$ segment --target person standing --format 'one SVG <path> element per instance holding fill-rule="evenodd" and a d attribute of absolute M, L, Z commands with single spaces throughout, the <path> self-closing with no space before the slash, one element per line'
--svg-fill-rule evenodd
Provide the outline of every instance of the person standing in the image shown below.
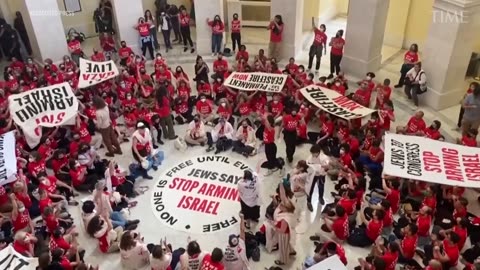
<path fill-rule="evenodd" d="M 406 77 L 408 72 L 413 68 L 415 64 L 419 62 L 418 49 L 418 45 L 414 43 L 410 47 L 409 51 L 406 52 L 404 56 L 404 62 L 402 65 L 400 72 L 401 74 L 398 84 L 393 87 L 397 88 L 400 88 L 404 86 Z"/>
<path fill-rule="evenodd" d="M 143 57 L 145 57 L 147 49 L 148 49 L 151 59 L 154 60 L 154 51 L 152 38 L 150 32 L 151 23 L 147 21 L 142 17 L 141 16 L 138 20 L 138 24 L 133 27 L 137 30 L 138 30 L 140 36 L 140 40 L 142 52 Z"/>
<path fill-rule="evenodd" d="M 330 73 L 327 79 L 332 79 L 334 73 L 338 76 L 341 70 L 340 65 L 343 55 L 343 49 L 345 44 L 345 40 L 343 39 L 343 35 L 344 31 L 342 30 L 338 30 L 335 37 L 330 40 L 329 46 L 331 46 L 330 59 Z"/>
<path fill-rule="evenodd" d="M 307 160 L 307 164 L 313 168 L 315 172 L 315 175 L 311 184 L 310 189 L 306 188 L 308 193 L 307 202 L 307 206 L 310 212 L 313 212 L 313 207 L 311 202 L 315 186 L 318 186 L 318 190 L 319 202 L 322 205 L 326 204 L 323 198 L 324 192 L 325 181 L 328 167 L 330 162 L 330 158 L 324 153 L 327 149 L 326 146 L 324 152 L 318 144 L 314 144 L 310 150 L 310 155 Z"/>
<path fill-rule="evenodd" d="M 173 120 L 171 114 L 171 110 L 170 101 L 168 97 L 167 89 L 163 85 L 157 90 L 156 99 L 156 111 L 160 118 L 160 125 L 165 139 L 173 140 L 177 138 L 173 125 Z"/>
<path fill-rule="evenodd" d="M 257 174 L 249 170 L 244 171 L 243 179 L 237 183 L 240 198 L 241 212 L 244 218 L 246 228 L 250 230 L 251 221 L 257 222 L 260 216 L 259 195 L 258 182 L 258 178 Z"/>
<path fill-rule="evenodd" d="M 28 55 L 31 55 L 32 54 L 32 50 L 30 42 L 27 31 L 25 27 L 25 26 L 22 15 L 21 14 L 18 10 L 15 14 L 16 14 L 16 18 L 14 20 L 14 27 L 17 31 L 20 37 L 24 44 L 27 51 Z"/>
<path fill-rule="evenodd" d="M 308 72 L 311 70 L 313 62 L 313 58 L 316 57 L 316 60 L 315 73 L 318 73 L 319 71 L 321 60 L 322 54 L 322 50 L 326 55 L 326 49 L 327 35 L 325 34 L 326 28 L 327 27 L 323 24 L 322 23 L 318 29 L 315 25 L 315 22 L 313 16 L 312 19 L 312 27 L 314 34 L 314 38 L 313 43 L 310 47 L 309 53 Z"/>
<path fill-rule="evenodd" d="M 167 10 L 167 14 L 170 18 L 171 26 L 174 32 L 175 38 L 173 41 L 173 42 L 177 42 L 177 40 L 180 44 L 182 41 L 182 37 L 180 31 L 179 12 L 179 10 L 177 6 L 173 4 L 171 6 L 170 4 Z"/>
<path fill-rule="evenodd" d="M 96 110 L 96 118 L 94 121 L 98 130 L 102 136 L 102 140 L 108 151 L 105 155 L 108 157 L 112 157 L 116 154 L 122 155 L 121 147 L 118 141 L 117 136 L 113 127 L 112 122 L 110 116 L 110 112 L 106 103 L 102 98 L 98 96 L 94 96 L 92 100 L 94 106 Z"/>
<path fill-rule="evenodd" d="M 275 143 L 275 121 L 272 115 L 267 115 L 269 116 L 264 117 L 263 121 L 264 123 L 263 140 L 265 148 L 265 153 L 267 161 L 263 162 L 264 163 L 260 166 L 268 170 L 265 176 L 269 176 L 274 172 L 280 170 L 278 169 L 283 169 L 283 165 L 280 164 L 277 158 L 277 147 Z"/>
<path fill-rule="evenodd" d="M 171 21 L 171 17 L 164 12 L 163 11 L 160 15 L 159 20 L 159 26 L 162 32 L 166 49 L 166 51 L 167 53 L 169 49 L 173 49 L 171 45 L 170 36 L 172 25 Z M 177 22 L 178 24 L 178 19 Z"/>
<path fill-rule="evenodd" d="M 160 48 L 157 37 L 157 23 L 155 18 L 152 14 L 150 10 L 146 10 L 144 16 L 145 21 L 150 24 L 149 29 L 150 36 L 153 41 L 153 43 L 155 50 L 158 50 Z"/>
<path fill-rule="evenodd" d="M 465 111 L 463 107 L 463 102 L 467 96 L 467 95 L 472 94 L 474 90 L 480 86 L 480 84 L 476 82 L 472 82 L 467 90 L 460 103 L 461 103 L 461 105 L 458 118 L 457 127 L 455 130 L 459 131 L 461 127 L 462 123 L 463 116 Z"/>
<path fill-rule="evenodd" d="M 280 57 L 282 41 L 284 25 L 281 15 L 276 15 L 267 28 L 270 32 L 269 53 L 269 57 L 271 58 L 275 58 L 278 62 L 280 61 Z"/>
<path fill-rule="evenodd" d="M 220 53 L 222 45 L 223 36 L 224 28 L 224 24 L 221 19 L 219 15 L 216 15 L 213 21 L 207 18 L 206 20 L 207 24 L 211 27 L 212 31 L 212 55 L 215 56 Z"/>
<path fill-rule="evenodd" d="M 422 67 L 421 62 L 419 62 L 414 64 L 413 68 L 412 68 L 406 73 L 406 77 L 405 81 L 409 81 L 405 85 L 404 91 L 408 98 L 413 100 L 415 107 L 418 107 L 419 103 L 418 96 L 427 90 L 426 82 L 427 84 L 427 77 Z"/>
<path fill-rule="evenodd" d="M 180 23 L 180 30 L 184 45 L 184 51 L 185 53 L 188 49 L 187 45 L 187 41 L 191 49 L 191 53 L 194 53 L 195 51 L 192 39 L 191 40 L 190 25 L 190 16 L 187 12 L 186 8 L 183 6 L 181 6 L 180 9 L 179 19 Z"/>
<path fill-rule="evenodd" d="M 480 123 L 480 87 L 476 87 L 473 91 L 473 93 L 468 95 L 465 99 L 463 103 L 464 113 L 462 120 L 462 130 L 464 134 L 467 134 L 471 129 L 478 130 Z"/>
<path fill-rule="evenodd" d="M 231 23 L 231 33 L 232 47 L 234 54 L 236 50 L 237 45 L 239 50 L 240 50 L 241 44 L 241 22 L 238 17 L 238 14 L 236 13 L 233 14 L 233 19 Z"/>
<path fill-rule="evenodd" d="M 297 113 L 297 108 L 292 108 L 290 114 L 285 115 L 282 119 L 282 126 L 286 148 L 286 154 L 287 160 L 290 164 L 293 160 L 293 156 L 295 152 L 297 143 L 297 128 L 301 119 L 301 117 Z"/>
<path fill-rule="evenodd" d="M 295 230 L 296 223 L 295 221 L 296 219 L 294 215 L 295 207 L 289 198 L 287 197 L 285 187 L 283 183 L 281 183 L 279 189 L 280 200 L 274 214 L 275 227 L 278 239 L 279 253 L 279 259 L 275 260 L 275 264 L 280 266 L 288 264 L 290 259 L 290 255 L 295 254 L 294 248 L 295 238 L 296 233 Z"/>

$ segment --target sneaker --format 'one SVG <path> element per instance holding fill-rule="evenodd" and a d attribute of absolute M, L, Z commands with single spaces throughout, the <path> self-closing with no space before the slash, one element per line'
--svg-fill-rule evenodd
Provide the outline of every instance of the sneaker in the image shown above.
<path fill-rule="evenodd" d="M 132 225 L 125 226 L 125 230 L 127 230 L 131 231 L 135 230 L 138 226 L 137 224 L 130 224 Z"/>
<path fill-rule="evenodd" d="M 213 146 L 209 146 L 206 151 L 209 152 L 213 151 L 215 148 Z"/>
<path fill-rule="evenodd" d="M 152 166 L 152 169 L 155 171 L 159 170 L 158 169 L 158 167 L 156 166 Z"/>
<path fill-rule="evenodd" d="M 311 235 L 309 239 L 312 241 L 320 241 L 320 237 L 315 235 L 312 236 Z"/>
<path fill-rule="evenodd" d="M 131 225 L 136 225 L 140 223 L 140 220 L 136 219 L 134 220 L 129 220 L 126 222 L 126 226 Z"/>
<path fill-rule="evenodd" d="M 104 154 L 106 155 L 104 156 L 110 157 L 114 157 L 114 153 L 108 152 Z"/>
<path fill-rule="evenodd" d="M 114 153 L 119 155 L 123 155 L 123 152 L 119 149 L 114 152 Z"/>
<path fill-rule="evenodd" d="M 200 145 L 200 146 L 204 147 L 202 146 L 205 146 L 205 143 L 203 142 L 201 142 Z"/>
<path fill-rule="evenodd" d="M 155 144 L 153 144 L 153 149 L 158 149 L 158 146 Z"/>
<path fill-rule="evenodd" d="M 185 47 L 183 51 L 186 52 L 187 52 L 188 48 Z"/>
<path fill-rule="evenodd" d="M 313 212 L 313 206 L 311 202 L 307 202 L 307 207 L 310 212 Z"/>
<path fill-rule="evenodd" d="M 143 179 L 152 180 L 153 178 L 153 177 L 147 174 L 148 175 L 144 175 L 143 178 Z"/>
<path fill-rule="evenodd" d="M 323 198 L 321 198 L 320 197 L 319 202 L 321 205 L 325 205 L 325 202 Z"/>
<path fill-rule="evenodd" d="M 334 77 L 333 74 L 329 74 L 327 78 L 328 79 L 332 79 Z"/>
<path fill-rule="evenodd" d="M 163 139 L 162 141 L 161 139 L 159 140 L 157 139 L 158 144 L 163 145 L 164 145 Z"/>
<path fill-rule="evenodd" d="M 215 154 L 216 155 L 220 153 L 222 151 L 220 149 L 216 149 Z"/>
<path fill-rule="evenodd" d="M 193 47 L 191 50 L 192 55 L 195 51 L 195 49 Z"/>

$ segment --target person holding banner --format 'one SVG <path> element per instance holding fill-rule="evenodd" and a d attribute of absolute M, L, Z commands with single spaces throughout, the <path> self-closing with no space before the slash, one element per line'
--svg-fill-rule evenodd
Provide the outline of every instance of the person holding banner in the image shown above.
<path fill-rule="evenodd" d="M 116 154 L 122 155 L 122 151 L 115 132 L 112 125 L 112 121 L 110 117 L 110 112 L 108 106 L 102 98 L 98 96 L 94 96 L 92 100 L 94 108 L 96 109 L 96 118 L 94 121 L 99 131 L 102 136 L 103 142 L 108 151 L 105 155 L 108 157 L 112 157 Z"/>

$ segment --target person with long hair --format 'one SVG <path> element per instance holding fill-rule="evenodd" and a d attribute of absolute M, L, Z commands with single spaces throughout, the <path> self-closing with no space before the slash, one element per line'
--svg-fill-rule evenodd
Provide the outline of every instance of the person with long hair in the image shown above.
<path fill-rule="evenodd" d="M 275 58 L 278 62 L 280 59 L 280 57 L 282 40 L 284 25 L 281 15 L 275 15 L 274 19 L 272 20 L 267 28 L 270 32 L 269 52 L 269 57 L 271 58 Z"/>
<path fill-rule="evenodd" d="M 273 172 L 284 169 L 283 167 L 279 162 L 277 158 L 277 147 L 275 143 L 275 123 L 274 119 L 272 115 L 268 115 L 263 118 L 264 129 L 263 134 L 263 140 L 265 148 L 265 153 L 267 161 L 263 162 L 262 166 L 260 167 L 268 169 L 268 170 L 265 176 L 270 176 Z"/>
<path fill-rule="evenodd" d="M 191 49 L 191 53 L 194 53 L 195 51 L 192 39 L 191 40 L 190 25 L 190 16 L 187 11 L 185 7 L 184 5 L 180 6 L 180 12 L 178 15 L 180 23 L 180 30 L 184 45 L 184 52 L 188 51 L 187 42 L 189 43 Z"/>
<path fill-rule="evenodd" d="M 148 49 L 151 59 L 154 60 L 154 50 L 152 37 L 150 31 L 151 26 L 152 28 L 152 24 L 148 21 L 145 20 L 145 18 L 141 17 L 138 19 L 138 23 L 134 26 L 134 29 L 138 30 L 140 38 L 140 41 L 142 52 L 143 57 L 145 57 L 147 49 Z"/>
<path fill-rule="evenodd" d="M 155 108 L 157 113 L 160 118 L 160 125 L 165 139 L 173 140 L 177 138 L 173 125 L 173 120 L 171 116 L 171 108 L 167 90 L 163 85 L 157 90 L 156 97 L 156 104 Z"/>
<path fill-rule="evenodd" d="M 330 73 L 327 79 L 331 79 L 334 77 L 334 73 L 338 76 L 341 70 L 340 68 L 340 64 L 343 56 L 343 49 L 345 44 L 345 40 L 343 38 L 344 31 L 342 30 L 338 30 L 335 36 L 336 37 L 333 37 L 329 43 L 329 46 L 331 46 L 330 59 Z"/>
<path fill-rule="evenodd" d="M 251 222 L 258 222 L 260 215 L 259 195 L 258 178 L 257 174 L 249 170 L 245 170 L 242 180 L 238 182 L 238 188 L 240 199 L 241 208 L 241 212 L 244 218 L 246 228 L 250 229 Z"/>
<path fill-rule="evenodd" d="M 94 121 L 102 137 L 103 142 L 108 151 L 105 155 L 108 157 L 113 157 L 115 153 L 121 155 L 123 154 L 114 129 L 112 125 L 112 121 L 110 117 L 110 112 L 108 107 L 106 103 L 102 98 L 98 96 L 94 96 L 92 100 L 94 108 L 96 109 L 96 118 Z"/>
<path fill-rule="evenodd" d="M 236 48 L 238 46 L 239 51 L 242 45 L 241 42 L 241 22 L 237 13 L 234 13 L 233 16 L 230 27 L 231 33 L 232 49 L 235 54 Z M 246 60 L 247 62 L 248 60 L 248 56 Z"/>
<path fill-rule="evenodd" d="M 208 18 L 206 20 L 207 24 L 212 28 L 212 52 L 213 56 L 216 56 L 221 50 L 223 37 L 223 33 L 225 28 L 224 24 L 221 19 L 219 15 L 216 15 L 213 21 Z"/>
<path fill-rule="evenodd" d="M 140 234 L 135 232 L 129 231 L 125 231 L 121 236 L 119 248 L 120 248 L 121 262 L 123 269 L 140 269 L 144 267 L 149 263 L 149 259 L 150 255 L 146 244 L 143 243 L 143 239 Z"/>
<path fill-rule="evenodd" d="M 279 258 L 275 262 L 276 265 L 284 265 L 289 264 L 290 256 L 296 254 L 293 248 L 295 243 L 295 239 L 296 231 L 295 233 L 296 219 L 294 213 L 295 207 L 289 197 L 287 197 L 285 188 L 284 183 L 281 183 L 279 189 L 279 194 L 280 200 L 277 204 L 277 208 L 274 214 L 275 226 L 278 239 L 279 251 Z"/>
<path fill-rule="evenodd" d="M 418 48 L 417 44 L 413 43 L 405 54 L 404 57 L 404 62 L 401 67 L 400 73 L 401 73 L 398 84 L 393 87 L 398 88 L 400 88 L 404 86 L 406 77 L 407 77 L 407 72 L 408 72 L 413 68 L 415 64 L 419 62 Z"/>
<path fill-rule="evenodd" d="M 309 51 L 308 70 L 309 73 L 312 67 L 314 57 L 316 57 L 316 60 L 315 73 L 318 73 L 319 71 L 321 61 L 322 53 L 323 50 L 323 54 L 326 54 L 326 49 L 327 35 L 325 34 L 326 30 L 326 28 L 325 24 L 321 24 L 319 28 L 316 27 L 315 22 L 313 16 L 312 19 L 312 27 L 314 34 L 314 38 L 313 43 L 310 47 Z"/>
<path fill-rule="evenodd" d="M 149 30 L 151 38 L 153 41 L 154 48 L 157 50 L 160 48 L 157 37 L 157 22 L 155 16 L 152 15 L 151 11 L 147 9 L 144 14 L 144 18 L 146 22 L 148 22 L 150 25 Z"/>

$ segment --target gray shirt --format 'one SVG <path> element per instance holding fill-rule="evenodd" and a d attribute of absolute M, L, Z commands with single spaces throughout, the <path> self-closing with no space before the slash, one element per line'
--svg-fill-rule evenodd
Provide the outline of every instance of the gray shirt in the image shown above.
<path fill-rule="evenodd" d="M 464 106 L 466 107 L 465 110 L 464 114 L 463 119 L 470 121 L 476 121 L 480 120 L 480 96 L 476 97 L 472 94 L 468 94 L 463 103 Z M 475 106 L 471 108 L 466 108 L 469 107 L 470 106 Z"/>

